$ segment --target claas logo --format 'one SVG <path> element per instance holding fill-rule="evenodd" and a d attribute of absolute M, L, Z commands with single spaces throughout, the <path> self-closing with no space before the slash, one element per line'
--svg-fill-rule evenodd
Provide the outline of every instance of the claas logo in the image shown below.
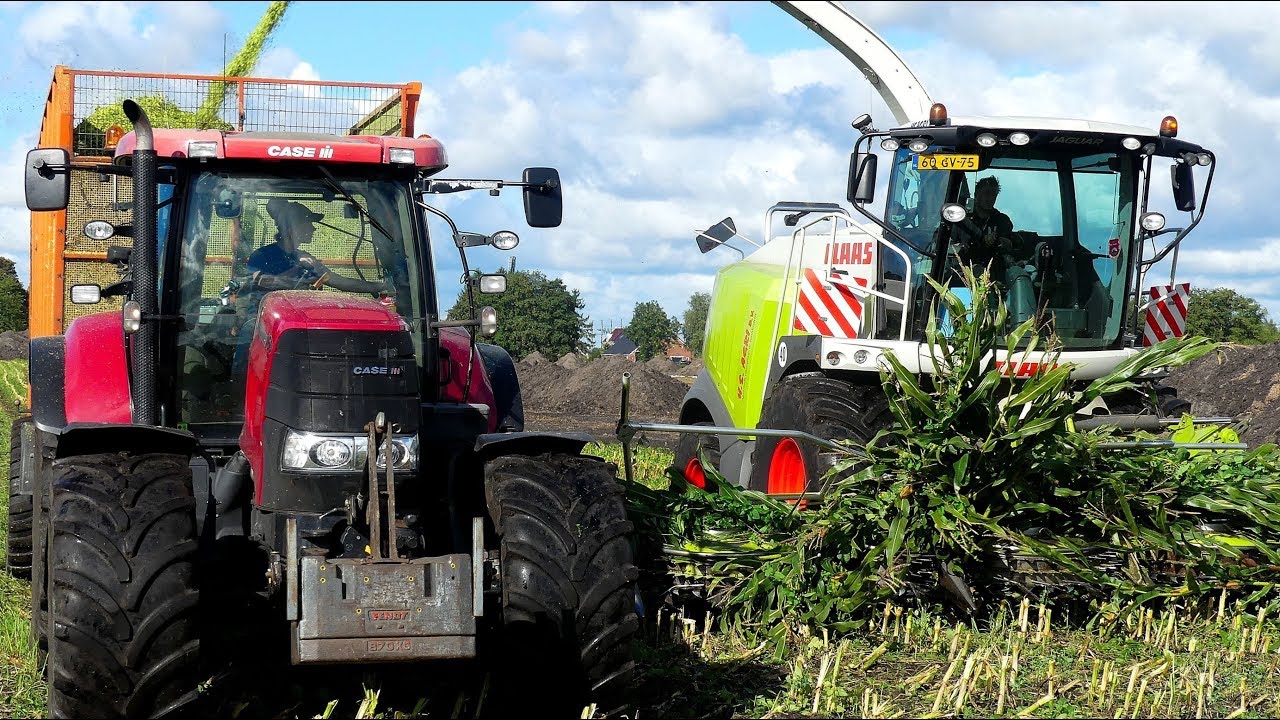
<path fill-rule="evenodd" d="M 1007 377 L 1029 378 L 1058 367 L 1058 364 L 1054 364 L 1031 362 L 1011 363 L 1004 361 L 996 361 L 996 368 L 1003 375 Z"/>
<path fill-rule="evenodd" d="M 824 264 L 835 265 L 870 265 L 873 261 L 873 242 L 836 243 L 828 244 L 824 251 Z"/>

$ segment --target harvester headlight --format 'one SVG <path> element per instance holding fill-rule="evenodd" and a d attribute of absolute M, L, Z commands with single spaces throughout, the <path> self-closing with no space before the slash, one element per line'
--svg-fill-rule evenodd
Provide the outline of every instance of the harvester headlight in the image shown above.
<path fill-rule="evenodd" d="M 967 214 L 965 207 L 957 203 L 949 203 L 944 205 L 940 212 L 943 219 L 951 223 L 958 223 L 962 221 L 966 218 Z"/>
<path fill-rule="evenodd" d="M 1197 154 L 1196 158 L 1197 164 L 1203 166 L 1207 166 L 1211 164 L 1213 160 L 1212 155 L 1206 152 Z"/>
<path fill-rule="evenodd" d="M 997 139 L 995 135 L 991 133 L 981 133 L 976 138 L 976 143 L 980 146 L 986 148 L 994 147 L 997 143 Z"/>
<path fill-rule="evenodd" d="M 1148 212 L 1141 216 L 1140 223 L 1144 230 L 1151 232 L 1157 232 L 1165 228 L 1166 222 L 1166 218 L 1160 212 Z"/>
<path fill-rule="evenodd" d="M 915 153 L 921 153 L 926 151 L 929 147 L 929 143 L 927 140 L 920 138 L 912 139 L 908 144 L 908 148 Z"/>
<path fill-rule="evenodd" d="M 1026 146 L 1030 141 L 1030 137 L 1028 133 L 1020 131 L 1009 134 L 1009 139 L 1010 143 L 1016 146 Z"/>
<path fill-rule="evenodd" d="M 881 148 L 886 151 L 892 152 L 898 150 L 901 146 L 899 141 L 895 138 L 891 137 L 886 137 L 881 142 Z"/>
<path fill-rule="evenodd" d="M 100 221 L 92 221 L 84 225 L 83 230 L 84 235 L 92 240 L 101 241 L 109 239 L 115 235 L 115 229 L 111 222 L 98 220 Z"/>
<path fill-rule="evenodd" d="M 187 154 L 189 158 L 216 158 L 218 154 L 218 145 L 217 141 L 197 141 L 193 140 L 188 142 L 187 149 Z"/>
<path fill-rule="evenodd" d="M 869 358 L 869 354 L 867 350 L 863 349 L 860 349 L 854 352 L 853 358 L 854 362 L 860 365 L 865 365 Z"/>
<path fill-rule="evenodd" d="M 832 350 L 826 354 L 826 360 L 829 365 L 839 365 L 844 357 L 840 352 Z"/>
<path fill-rule="evenodd" d="M 416 154 L 414 149 L 410 148 L 390 148 L 389 153 L 389 161 L 393 164 L 404 164 L 411 165 L 416 163 Z"/>
<path fill-rule="evenodd" d="M 480 322 L 479 326 L 480 334 L 486 337 L 491 337 L 497 332 L 497 321 L 496 310 L 490 306 L 485 306 L 480 310 L 479 317 Z"/>
<path fill-rule="evenodd" d="M 1122 145 L 1125 149 L 1133 151 L 1138 150 L 1142 144 L 1138 138 L 1132 137 L 1127 137 L 1122 140 Z"/>

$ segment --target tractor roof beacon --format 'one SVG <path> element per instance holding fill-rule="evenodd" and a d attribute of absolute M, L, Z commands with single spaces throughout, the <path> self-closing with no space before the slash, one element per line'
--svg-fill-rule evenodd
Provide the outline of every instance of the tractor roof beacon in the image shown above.
<path fill-rule="evenodd" d="M 306 126 L 307 114 L 272 116 L 257 130 L 242 129 L 253 108 L 215 129 L 153 128 L 141 102 L 122 102 L 132 130 L 105 133 L 115 148 L 94 162 L 55 144 L 29 152 L 26 164 L 27 207 L 45 218 L 66 211 L 71 183 L 133 181 L 109 212 L 130 211 L 131 222 L 88 221 L 84 233 L 97 241 L 131 236 L 133 246 L 108 249 L 124 275 L 112 285 L 78 284 L 68 290 L 73 303 L 90 306 L 121 297 L 119 309 L 76 316 L 61 333 L 37 337 L 31 355 L 32 419 L 21 436 L 36 450 L 32 468 L 21 473 L 33 548 L 33 635 L 47 656 L 51 717 L 148 717 L 192 701 L 211 669 L 287 657 L 294 664 L 479 660 L 490 670 L 488 702 L 576 715 L 589 703 L 606 712 L 625 707 L 631 669 L 630 641 L 638 626 L 629 522 L 613 467 L 583 453 L 586 435 L 526 433 L 512 360 L 500 347 L 476 341 L 497 329 L 492 308 L 475 309 L 475 292 L 501 292 L 505 278 L 468 270 L 465 247 L 515 247 L 515 233 L 466 233 L 426 200 L 430 194 L 520 187 L 529 225 L 556 228 L 562 217 L 561 184 L 554 168 L 527 168 L 521 181 L 438 179 L 448 160 L 440 140 L 412 134 L 412 112 L 396 110 L 392 132 L 379 136 L 366 117 L 345 132 Z M 444 220 L 462 260 L 472 319 L 444 320 L 438 306 L 427 219 Z M 269 84 L 277 94 L 299 90 L 288 82 L 234 78 L 219 81 Z"/>
<path fill-rule="evenodd" d="M 1175 271 L 1179 244 L 1201 219 L 1216 165 L 1213 152 L 1179 138 L 1173 116 L 1152 128 L 1057 118 L 951 116 L 945 106 L 932 100 L 896 52 L 838 2 L 776 2 L 851 59 L 887 102 L 898 127 L 878 131 L 866 114 L 856 119 L 846 198 L 860 218 L 832 202 L 780 202 L 767 210 L 759 242 L 742 236 L 730 217 L 697 235 L 702 253 L 724 245 L 743 257 L 719 270 L 715 280 L 703 350 L 705 367 L 683 402 L 680 421 L 676 463 L 695 484 L 702 476 L 700 452 L 706 450 L 729 481 L 786 498 L 815 493 L 830 462 L 821 445 L 834 439 L 868 440 L 890 420 L 878 375 L 884 353 L 891 350 L 906 367 L 924 375 L 933 372 L 925 335 L 933 298 L 928 278 L 958 286 L 962 266 L 989 267 L 1016 324 L 1035 316 L 1054 329 L 1064 345 L 1058 362 L 1076 365 L 1075 379 L 1099 378 L 1151 342 L 1182 333 L 1187 289 L 1174 281 L 1147 290 L 1146 273 L 1152 266 L 1170 256 Z M 1179 414 L 1188 407 L 1170 387 L 1158 386 L 1159 403 L 1091 408 L 1123 426 L 1135 415 Z M 1172 166 L 1171 207 L 1190 213 L 1185 228 L 1168 228 L 1151 191 L 1170 186 L 1162 162 Z M 1045 356 L 1001 352 L 995 360 L 1013 377 L 1034 374 Z M 880 162 L 890 164 L 884 216 L 870 211 Z M 644 426 L 623 418 L 618 429 L 624 440 Z M 1193 176 L 1195 168 L 1208 173 L 1198 197 Z"/>

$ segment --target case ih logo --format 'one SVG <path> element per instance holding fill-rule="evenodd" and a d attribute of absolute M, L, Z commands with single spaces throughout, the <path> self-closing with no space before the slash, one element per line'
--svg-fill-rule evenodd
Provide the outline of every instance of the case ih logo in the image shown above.
<path fill-rule="evenodd" d="M 370 610 L 369 615 L 370 619 L 377 621 L 399 621 L 408 619 L 410 612 L 409 610 Z"/>
<path fill-rule="evenodd" d="M 290 146 L 272 145 L 267 148 L 266 152 L 268 156 L 275 157 L 310 158 L 332 158 L 334 154 L 333 148 L 327 145 L 319 148 L 312 146 Z"/>
<path fill-rule="evenodd" d="M 398 367 L 370 366 L 357 366 L 353 368 L 353 374 L 358 375 L 382 375 L 397 376 L 402 374 L 402 368 Z"/>

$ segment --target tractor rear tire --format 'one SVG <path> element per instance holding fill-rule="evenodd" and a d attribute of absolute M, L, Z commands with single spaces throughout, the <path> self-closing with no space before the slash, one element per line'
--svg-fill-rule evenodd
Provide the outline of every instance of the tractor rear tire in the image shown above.
<path fill-rule="evenodd" d="M 34 430 L 30 417 L 20 417 L 11 426 L 9 466 L 8 527 L 6 554 L 6 570 L 13 577 L 25 580 L 31 580 L 32 560 L 33 495 L 22 490 L 23 481 L 22 474 L 24 446 L 23 434 L 32 434 Z M 28 440 L 26 448 L 32 443 Z"/>
<path fill-rule="evenodd" d="M 498 539 L 501 569 L 501 624 L 498 654 L 493 660 L 497 690 L 489 695 L 505 707 L 492 709 L 498 713 L 577 718 L 590 703 L 605 715 L 626 712 L 634 666 L 632 642 L 640 624 L 635 605 L 637 576 L 630 539 L 634 525 L 627 519 L 623 490 L 612 467 L 597 458 L 562 454 L 502 457 L 490 461 L 485 468 L 486 500 Z"/>
<path fill-rule="evenodd" d="M 188 458 L 182 455 L 113 453 L 70 457 L 56 462 L 50 518 L 49 589 L 48 711 L 52 717 L 98 718 L 153 717 L 183 704 L 197 693 L 200 646 L 196 612 L 199 596 L 196 574 L 197 541 L 192 478 Z"/>
<path fill-rule="evenodd" d="M 699 488 L 706 488 L 706 470 L 701 459 L 704 454 L 712 467 L 719 471 L 721 455 L 719 440 L 716 436 L 699 434 L 682 434 L 675 449 L 673 466 L 690 483 Z M 711 421 L 700 421 L 692 424 L 696 426 L 713 426 Z"/>
<path fill-rule="evenodd" d="M 889 428 L 893 422 L 885 392 L 879 383 L 856 384 L 819 373 L 804 373 L 783 378 L 765 402 L 758 428 L 799 430 L 827 440 L 850 440 L 858 444 L 868 443 L 880 430 Z M 770 494 L 794 494 L 818 492 L 825 477 L 840 458 L 837 454 L 808 442 L 787 438 L 764 437 L 755 442 L 749 488 Z"/>

